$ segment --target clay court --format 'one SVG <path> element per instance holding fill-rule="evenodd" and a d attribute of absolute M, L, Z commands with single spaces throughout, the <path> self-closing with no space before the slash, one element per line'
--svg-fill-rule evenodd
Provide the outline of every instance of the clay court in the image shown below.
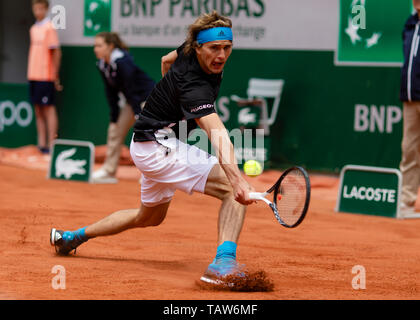
<path fill-rule="evenodd" d="M 177 191 L 164 224 L 156 228 L 130 230 L 116 236 L 94 239 L 78 248 L 77 254 L 66 257 L 57 256 L 49 242 L 49 231 L 52 226 L 71 230 L 91 223 L 117 210 L 138 207 L 140 199 L 139 171 L 128 163 L 119 170 L 120 183 L 113 185 L 98 185 L 47 179 L 48 157 L 37 154 L 31 146 L 14 150 L 1 149 L 0 158 L 0 213 L 1 217 L 0 260 L 0 299 L 135 299 L 158 300 L 168 299 L 205 300 L 253 299 L 258 300 L 307 299 L 420 299 L 419 275 L 420 269 L 420 219 L 407 220 L 339 213 L 334 211 L 338 189 L 338 178 L 310 173 L 313 195 L 306 220 L 296 230 L 281 227 L 265 204 L 250 205 L 238 248 L 238 260 L 254 270 L 264 270 L 275 286 L 272 292 L 236 292 L 207 290 L 197 286 L 196 282 L 213 258 L 216 250 L 217 200 L 199 194 L 189 195 Z M 257 190 L 265 190 L 278 176 L 280 171 L 268 171 L 256 178 L 248 178 Z M 66 271 L 66 290 L 52 289 L 52 267 L 62 265 Z M 352 288 L 352 267 L 362 265 L 366 271 L 366 289 L 356 290 Z"/>

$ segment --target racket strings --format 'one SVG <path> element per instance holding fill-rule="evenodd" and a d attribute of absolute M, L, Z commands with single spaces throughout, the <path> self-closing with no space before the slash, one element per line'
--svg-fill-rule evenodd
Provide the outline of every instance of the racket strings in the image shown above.
<path fill-rule="evenodd" d="M 306 199 L 307 182 L 302 172 L 298 170 L 293 170 L 286 175 L 278 189 L 278 194 L 281 197 L 275 197 L 276 204 L 278 209 L 278 213 L 281 218 L 286 224 L 290 225 L 294 225 L 300 218 L 304 210 Z"/>

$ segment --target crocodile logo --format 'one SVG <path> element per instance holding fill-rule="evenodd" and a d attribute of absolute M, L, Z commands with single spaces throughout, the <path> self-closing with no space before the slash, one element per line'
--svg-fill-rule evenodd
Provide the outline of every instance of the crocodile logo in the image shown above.
<path fill-rule="evenodd" d="M 58 178 L 62 176 L 67 180 L 71 178 L 74 174 L 82 175 L 86 174 L 86 169 L 83 167 L 87 164 L 86 160 L 78 160 L 70 159 L 76 152 L 76 148 L 72 148 L 61 152 L 57 157 L 55 163 L 55 167 L 56 175 Z"/>
<path fill-rule="evenodd" d="M 239 112 L 238 117 L 238 121 L 242 124 L 246 125 L 250 123 L 255 123 L 256 121 L 256 114 L 254 113 L 250 113 L 251 109 L 252 108 L 244 108 Z"/>

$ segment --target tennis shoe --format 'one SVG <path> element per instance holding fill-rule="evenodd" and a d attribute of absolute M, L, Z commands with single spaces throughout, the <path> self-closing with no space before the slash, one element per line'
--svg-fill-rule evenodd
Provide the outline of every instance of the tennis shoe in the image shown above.
<path fill-rule="evenodd" d="M 213 284 L 217 284 L 230 285 L 223 280 L 228 276 L 234 276 L 241 277 L 245 276 L 244 272 L 242 271 L 243 267 L 242 265 L 238 264 L 234 256 L 223 256 L 214 260 L 208 267 L 200 279 L 201 281 Z"/>
<path fill-rule="evenodd" d="M 66 231 L 58 230 L 52 227 L 50 234 L 50 241 L 51 245 L 55 247 L 56 253 L 63 255 L 67 255 L 73 250 L 75 250 L 74 253 L 76 253 L 76 249 L 79 245 L 85 242 L 77 236 L 74 232 L 70 231 Z"/>
<path fill-rule="evenodd" d="M 118 183 L 118 179 L 114 176 L 109 174 L 107 171 L 102 168 L 93 172 L 92 177 L 92 181 L 93 183 L 102 184 L 113 184 Z"/>
<path fill-rule="evenodd" d="M 399 208 L 399 212 L 402 217 L 410 217 L 408 216 L 412 215 L 416 214 L 414 205 L 411 206 L 404 203 L 401 203 L 400 207 Z"/>
<path fill-rule="evenodd" d="M 50 153 L 50 149 L 47 147 L 42 147 L 38 146 L 38 150 L 43 154 L 48 154 Z"/>

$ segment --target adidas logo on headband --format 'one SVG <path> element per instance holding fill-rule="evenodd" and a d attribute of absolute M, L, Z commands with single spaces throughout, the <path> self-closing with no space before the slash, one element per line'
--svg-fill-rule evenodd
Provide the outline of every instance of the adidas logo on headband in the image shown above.
<path fill-rule="evenodd" d="M 197 41 L 200 45 L 201 44 L 208 42 L 219 40 L 228 40 L 232 41 L 233 39 L 232 29 L 227 27 L 214 27 L 216 28 L 211 28 L 200 31 L 197 36 Z"/>

